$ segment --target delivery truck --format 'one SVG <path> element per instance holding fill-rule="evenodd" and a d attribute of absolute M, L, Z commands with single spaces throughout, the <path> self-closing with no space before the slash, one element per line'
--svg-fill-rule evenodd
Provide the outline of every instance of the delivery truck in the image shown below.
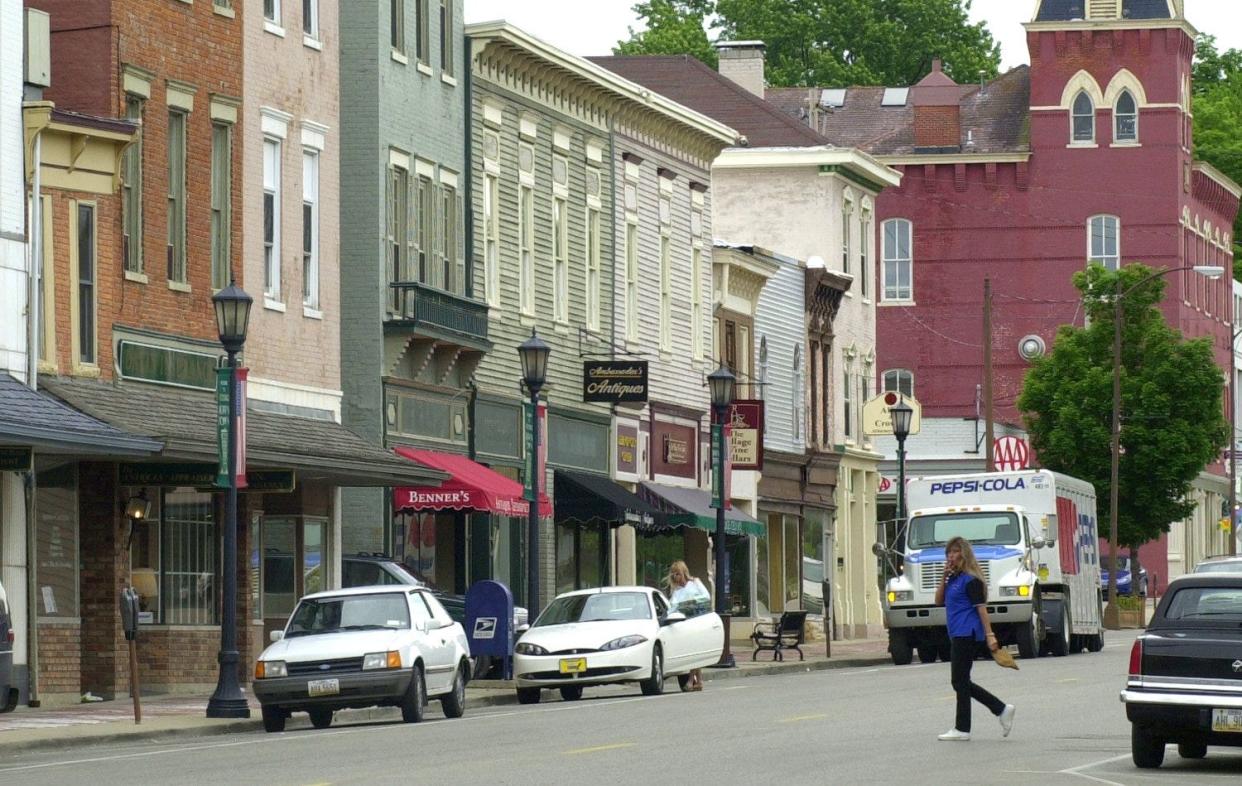
<path fill-rule="evenodd" d="M 1000 645 L 1016 645 L 1022 658 L 1035 658 L 1046 652 L 1058 657 L 1085 649 L 1093 653 L 1103 648 L 1102 601 L 1099 582 L 1098 527 L 1095 490 L 1090 483 L 1046 470 L 913 477 L 907 482 L 907 520 L 899 527 L 896 544 L 875 544 L 874 553 L 890 560 L 894 576 L 886 584 L 884 607 L 892 661 L 900 666 L 911 662 L 916 651 L 921 661 L 949 660 L 945 608 L 935 605 L 935 594 L 945 569 L 945 544 L 956 535 L 970 541 L 987 585 L 987 609 Z"/>

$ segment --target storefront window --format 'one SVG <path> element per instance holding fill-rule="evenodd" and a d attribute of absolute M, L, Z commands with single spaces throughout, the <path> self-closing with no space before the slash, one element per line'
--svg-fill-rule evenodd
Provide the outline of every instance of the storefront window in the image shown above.
<path fill-rule="evenodd" d="M 491 534 L 490 538 L 492 579 L 508 586 L 514 597 L 515 604 L 524 606 L 527 590 L 525 564 L 526 520 L 512 517 L 493 515 L 491 519 Z"/>
<path fill-rule="evenodd" d="M 215 577 L 219 568 L 219 554 L 211 494 L 189 489 L 174 489 L 163 493 L 162 516 L 162 563 L 163 573 L 161 587 L 164 623 L 180 625 L 216 625 L 217 590 Z"/>
<path fill-rule="evenodd" d="M 261 520 L 260 514 L 254 514 L 250 523 L 249 543 L 250 553 L 248 564 L 251 620 L 261 620 L 263 616 L 262 599 L 262 579 Z"/>
<path fill-rule="evenodd" d="M 730 611 L 734 617 L 751 617 L 750 590 L 750 537 L 742 535 L 738 536 L 728 535 L 726 539 L 726 548 L 728 563 L 728 598 Z M 756 538 L 757 542 L 762 543 L 764 538 Z"/>
<path fill-rule="evenodd" d="M 823 614 L 823 583 L 825 575 L 823 555 L 823 539 L 827 511 L 808 509 L 803 520 L 802 545 L 802 607 L 812 614 Z"/>
<path fill-rule="evenodd" d="M 306 520 L 303 524 L 303 545 L 302 554 L 303 576 L 302 596 L 322 591 L 326 588 L 326 578 L 325 573 L 327 569 L 324 558 L 324 544 L 326 532 L 326 523 L 319 520 Z"/>
<path fill-rule="evenodd" d="M 636 539 L 636 555 L 638 566 L 638 584 L 660 589 L 667 594 L 668 588 L 664 582 L 673 561 L 685 559 L 685 540 L 680 530 L 667 533 L 653 534 L 640 533 Z"/>
<path fill-rule="evenodd" d="M 772 607 L 770 589 L 770 552 L 772 536 L 781 534 L 781 514 L 768 514 L 767 519 L 767 536 L 756 538 L 756 570 L 755 574 L 757 607 L 756 614 L 760 618 L 770 616 Z"/>
<path fill-rule="evenodd" d="M 285 618 L 291 613 L 296 599 L 296 574 L 295 570 L 296 532 L 294 520 L 267 517 L 263 523 L 263 607 L 265 616 L 271 618 Z"/>
<path fill-rule="evenodd" d="M 406 533 L 402 563 L 417 576 L 431 586 L 437 586 L 436 563 L 436 514 L 432 512 L 407 515 Z"/>
<path fill-rule="evenodd" d="M 783 543 L 784 569 L 784 610 L 796 609 L 800 608 L 801 598 L 801 543 L 799 533 L 799 518 L 794 516 L 784 516 L 785 535 Z"/>
<path fill-rule="evenodd" d="M 161 497 L 156 493 L 149 516 L 142 521 L 134 522 L 130 539 L 131 584 L 139 596 L 140 623 L 151 624 L 158 620 L 160 607 L 160 507 Z M 125 489 L 122 494 L 136 493 L 138 489 Z"/>
<path fill-rule="evenodd" d="M 591 524 L 581 525 L 566 523 L 557 523 L 556 531 L 557 593 L 603 586 L 606 582 L 607 558 L 606 547 L 610 540 L 607 534 L 607 524 Z"/>
<path fill-rule="evenodd" d="M 79 617 L 78 596 L 78 549 L 77 480 L 76 465 L 70 464 L 52 468 L 41 468 L 37 475 L 37 509 L 38 513 L 37 548 L 38 613 L 40 617 L 74 618 Z"/>

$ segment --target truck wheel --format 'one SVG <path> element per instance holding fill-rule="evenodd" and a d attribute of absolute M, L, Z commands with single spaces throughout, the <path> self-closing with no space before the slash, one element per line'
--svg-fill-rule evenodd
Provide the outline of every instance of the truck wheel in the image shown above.
<path fill-rule="evenodd" d="M 1101 651 L 1104 647 L 1104 639 L 1102 631 L 1091 635 L 1087 636 L 1086 641 L 1086 645 L 1088 652 L 1095 653 Z"/>
<path fill-rule="evenodd" d="M 1039 649 L 1040 643 L 1038 635 L 1038 619 L 1033 613 L 1028 623 L 1018 628 L 1015 636 L 1020 658 L 1025 659 L 1033 659 L 1039 656 Z"/>
<path fill-rule="evenodd" d="M 911 646 L 907 637 L 904 633 L 894 631 L 890 632 L 889 649 L 894 665 L 907 665 L 911 663 L 913 656 Z"/>
<path fill-rule="evenodd" d="M 925 664 L 935 663 L 938 655 L 938 647 L 933 644 L 925 644 L 917 647 L 917 650 L 920 661 Z"/>
<path fill-rule="evenodd" d="M 1063 657 L 1069 653 L 1072 630 L 1069 604 L 1067 602 L 1062 604 L 1061 622 L 1058 633 L 1049 633 L 1049 648 L 1052 655 L 1058 657 Z"/>
<path fill-rule="evenodd" d="M 1137 724 L 1132 724 L 1131 744 L 1133 761 L 1136 767 L 1143 768 L 1159 768 L 1163 762 L 1165 751 L 1165 742 Z"/>

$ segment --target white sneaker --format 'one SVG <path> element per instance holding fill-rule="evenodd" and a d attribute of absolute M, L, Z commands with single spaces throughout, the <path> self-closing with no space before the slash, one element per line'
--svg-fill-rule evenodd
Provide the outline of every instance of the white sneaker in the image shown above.
<path fill-rule="evenodd" d="M 999 716 L 999 721 L 1003 731 L 1003 737 L 1008 737 L 1011 731 L 1016 710 L 1015 706 L 1011 704 L 1007 704 Z"/>
<path fill-rule="evenodd" d="M 943 741 L 970 741 L 970 733 L 960 731 L 955 728 L 938 736 L 938 740 Z"/>

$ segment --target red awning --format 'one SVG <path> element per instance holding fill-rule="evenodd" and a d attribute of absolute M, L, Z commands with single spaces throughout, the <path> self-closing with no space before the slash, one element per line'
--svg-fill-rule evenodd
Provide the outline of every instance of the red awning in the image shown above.
<path fill-rule="evenodd" d="M 508 516 L 528 516 L 529 508 L 522 484 L 508 478 L 462 455 L 402 447 L 394 449 L 398 455 L 429 467 L 448 473 L 451 478 L 438 487 L 398 487 L 394 489 L 394 510 L 458 510 L 473 509 Z M 552 516 L 552 506 L 545 493 L 540 492 L 540 516 Z"/>

